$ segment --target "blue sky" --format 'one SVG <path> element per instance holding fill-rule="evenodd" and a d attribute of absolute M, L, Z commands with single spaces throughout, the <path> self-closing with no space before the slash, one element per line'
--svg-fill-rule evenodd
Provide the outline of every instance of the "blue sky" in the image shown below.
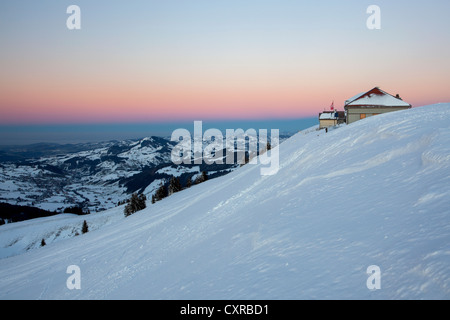
<path fill-rule="evenodd" d="M 89 0 L 62 1 L 2 0 L 0 4 L 0 39 L 2 46 L 0 53 L 0 124 L 4 131 L 12 125 L 39 125 L 44 126 L 69 124 L 130 123 L 233 119 L 295 119 L 315 116 L 333 101 L 338 108 L 350 97 L 377 86 L 392 94 L 398 93 L 414 106 L 450 101 L 448 86 L 450 79 L 450 18 L 450 0 L 388 1 L 334 0 L 312 1 L 290 0 L 231 0 L 111 1 Z M 69 31 L 66 26 L 67 7 L 73 3 L 81 8 L 81 30 Z M 381 30 L 368 30 L 366 8 L 374 3 L 381 8 Z"/>

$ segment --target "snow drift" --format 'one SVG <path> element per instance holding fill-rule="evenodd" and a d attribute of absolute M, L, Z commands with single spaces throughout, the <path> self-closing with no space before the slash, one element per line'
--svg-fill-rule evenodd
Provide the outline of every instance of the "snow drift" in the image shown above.
<path fill-rule="evenodd" d="M 439 104 L 372 117 L 327 133 L 319 132 L 299 133 L 280 145 L 280 170 L 274 176 L 261 176 L 259 165 L 247 165 L 226 176 L 211 180 L 169 197 L 125 219 L 118 219 L 94 231 L 0 260 L 0 299 L 344 299 L 450 299 L 450 104 Z M 81 272 L 81 290 L 69 290 L 66 286 L 68 265 L 78 265 Z M 365 272 L 372 264 L 380 267 L 381 290 L 369 290 L 366 285 L 369 275 Z M 121 214 L 119 208 L 109 214 Z M 47 218 L 39 219 L 44 225 Z M 40 228 L 34 224 L 30 228 Z"/>

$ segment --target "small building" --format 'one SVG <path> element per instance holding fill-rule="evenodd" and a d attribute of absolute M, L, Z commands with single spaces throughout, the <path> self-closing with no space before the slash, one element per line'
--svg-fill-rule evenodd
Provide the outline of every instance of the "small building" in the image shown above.
<path fill-rule="evenodd" d="M 327 128 L 330 127 L 335 126 L 339 124 L 345 123 L 345 119 L 346 119 L 345 115 L 345 111 L 323 111 L 325 112 L 319 114 L 319 129 Z"/>
<path fill-rule="evenodd" d="M 394 96 L 384 91 L 377 87 L 376 87 L 366 92 L 358 95 L 347 100 L 344 107 L 347 117 L 347 124 L 349 124 L 364 118 L 384 113 L 412 108 L 410 104 L 402 100 L 398 94 Z"/>

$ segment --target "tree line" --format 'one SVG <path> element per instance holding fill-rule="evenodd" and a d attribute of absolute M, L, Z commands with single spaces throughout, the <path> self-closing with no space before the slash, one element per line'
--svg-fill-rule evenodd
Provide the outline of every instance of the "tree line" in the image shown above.
<path fill-rule="evenodd" d="M 162 182 L 159 187 L 152 196 L 151 203 L 153 204 L 179 191 L 183 190 L 179 177 L 172 176 L 168 184 L 168 185 Z M 125 204 L 124 213 L 125 217 L 129 216 L 136 212 L 146 208 L 146 201 L 147 199 L 145 195 L 141 193 L 142 194 L 133 193 L 129 199 L 123 202 L 119 202 L 118 205 Z M 190 176 L 187 181 L 184 189 L 190 188 L 192 185 L 201 183 L 207 181 L 208 177 L 207 173 L 204 170 L 193 182 Z"/>

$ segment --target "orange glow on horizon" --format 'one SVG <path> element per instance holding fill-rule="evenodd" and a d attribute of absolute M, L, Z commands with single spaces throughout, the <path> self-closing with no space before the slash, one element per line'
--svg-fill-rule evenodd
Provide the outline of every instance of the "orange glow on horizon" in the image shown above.
<path fill-rule="evenodd" d="M 336 108 L 342 110 L 346 99 L 377 86 L 394 95 L 399 93 L 402 98 L 414 106 L 450 101 L 450 97 L 446 95 L 446 82 L 441 79 L 434 79 L 428 85 L 418 84 L 412 77 L 400 82 L 394 79 L 387 81 L 377 81 L 378 78 L 352 77 L 333 78 L 309 69 L 307 74 L 297 74 L 293 72 L 263 72 L 253 69 L 240 76 L 233 71 L 207 76 L 206 70 L 179 78 L 171 74 L 147 75 L 134 76 L 126 69 L 119 79 L 111 70 L 109 74 L 94 75 L 90 77 L 83 73 L 65 78 L 55 71 L 49 73 L 47 77 L 41 79 L 38 72 L 25 78 L 11 76 L 8 81 L 0 80 L 0 123 L 74 123 L 162 121 L 202 119 L 270 119 L 313 117 L 330 106 L 333 100 Z"/>

